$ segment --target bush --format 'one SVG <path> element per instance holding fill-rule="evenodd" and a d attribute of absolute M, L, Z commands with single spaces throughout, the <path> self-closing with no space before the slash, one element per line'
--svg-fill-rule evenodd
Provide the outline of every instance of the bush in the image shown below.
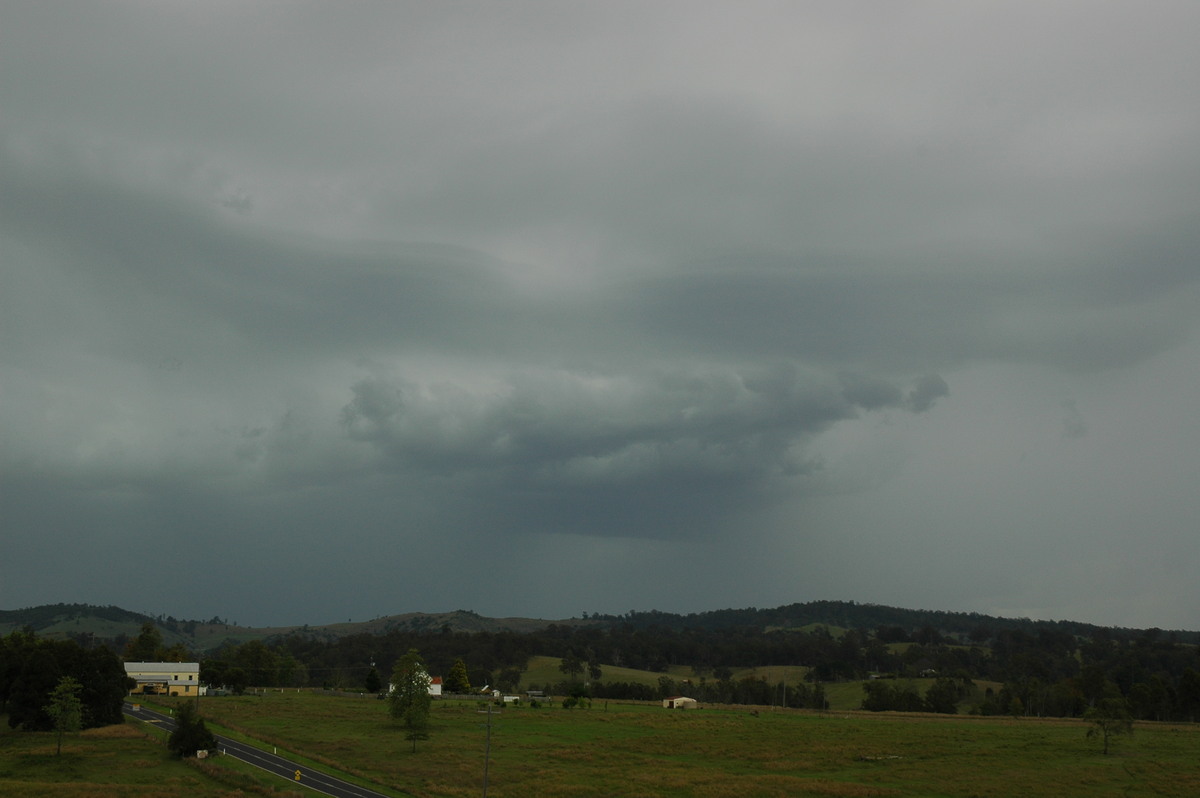
<path fill-rule="evenodd" d="M 194 756 L 198 750 L 214 750 L 217 744 L 215 737 L 207 728 L 202 718 L 189 701 L 179 705 L 175 712 L 176 728 L 171 734 L 167 743 L 168 749 L 179 757 Z"/>

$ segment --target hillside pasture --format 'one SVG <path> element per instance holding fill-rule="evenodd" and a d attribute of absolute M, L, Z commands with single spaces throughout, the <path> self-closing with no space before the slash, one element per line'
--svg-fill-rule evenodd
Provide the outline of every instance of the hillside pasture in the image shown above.
<path fill-rule="evenodd" d="M 667 676 L 677 683 L 689 678 L 695 684 L 705 679 L 713 681 L 712 673 L 702 676 L 689 667 L 676 666 L 664 673 L 604 665 L 602 669 L 602 682 L 623 682 L 657 687 L 662 676 Z M 810 669 L 803 666 L 763 666 L 734 670 L 731 677 L 735 681 L 746 679 L 764 680 L 769 684 L 785 683 L 793 686 L 803 683 Z M 556 684 L 564 681 L 566 677 L 559 668 L 561 660 L 555 657 L 536 656 L 531 658 L 521 680 L 521 690 L 539 689 L 547 683 Z M 864 694 L 861 680 L 839 682 L 826 682 L 822 684 L 831 711 L 850 711 L 861 709 Z M 959 711 L 964 714 L 983 701 L 985 690 L 989 687 L 999 691 L 1001 684 L 993 682 L 977 682 L 975 690 L 959 702 Z M 930 678 L 915 678 L 901 680 L 912 686 L 923 696 L 936 679 Z M 680 691 L 686 693 L 686 686 L 681 686 Z"/>
<path fill-rule="evenodd" d="M 626 682 L 654 687 L 658 685 L 660 676 L 668 676 L 675 681 L 699 678 L 690 667 L 681 666 L 673 667 L 664 672 L 651 671 L 607 665 L 602 665 L 601 682 Z M 522 691 L 530 689 L 541 689 L 547 684 L 556 684 L 567 681 L 568 677 L 560 668 L 562 660 L 556 657 L 538 655 L 530 658 L 520 680 L 520 687 Z"/>

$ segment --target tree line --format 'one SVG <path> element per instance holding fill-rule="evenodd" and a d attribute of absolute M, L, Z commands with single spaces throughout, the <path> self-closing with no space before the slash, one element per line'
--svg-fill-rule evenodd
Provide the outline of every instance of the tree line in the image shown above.
<path fill-rule="evenodd" d="M 88 649 L 73 641 L 53 641 L 37 637 L 31 630 L 19 630 L 0 640 L 0 711 L 7 713 L 9 727 L 48 732 L 61 726 L 66 714 L 78 713 L 78 719 L 70 718 L 70 725 L 85 729 L 114 724 L 122 722 L 122 704 L 132 684 L 119 657 L 106 646 Z M 76 706 L 60 688 L 57 700 L 54 692 L 63 684 L 78 701 Z"/>
<path fill-rule="evenodd" d="M 864 681 L 865 708 L 940 711 L 964 703 L 977 713 L 1081 716 L 1105 701 L 1121 700 L 1138 719 L 1195 721 L 1200 714 L 1200 651 L 1193 633 L 1117 629 L 1079 624 L 1000 619 L 961 613 L 932 613 L 841 602 L 815 602 L 771 610 L 731 610 L 687 616 L 650 612 L 613 617 L 592 615 L 585 624 L 553 624 L 534 632 L 453 631 L 449 626 L 330 638 L 299 632 L 262 641 L 231 642 L 198 657 L 179 644 L 166 647 L 153 621 L 143 623 L 142 632 L 122 648 L 126 659 L 200 661 L 202 683 L 239 690 L 249 687 L 303 686 L 376 691 L 382 679 L 409 650 L 419 650 L 431 674 L 448 677 L 447 692 L 462 685 L 518 691 L 531 656 L 545 654 L 573 664 L 561 682 L 534 686 L 564 695 L 586 681 L 592 697 L 646 699 L 681 693 L 709 702 L 821 707 L 825 683 Z M 767 684 L 764 679 L 733 680 L 734 670 L 766 666 L 804 666 L 809 676 L 804 684 Z M 657 686 L 604 679 L 599 671 L 609 665 L 661 673 Z M 811 616 L 848 622 L 879 621 L 874 627 L 788 626 Z M 6 677 L 0 677 L 0 690 L 7 705 L 13 682 L 13 655 L 6 653 Z M 672 681 L 667 672 L 675 666 L 690 666 L 697 677 L 686 682 Z M 24 652 L 32 633 L 24 632 L 25 643 L 4 645 Z M 917 678 L 929 686 L 921 695 L 913 685 Z M 977 681 L 1000 685 L 974 690 Z"/>
<path fill-rule="evenodd" d="M 585 681 L 593 698 L 655 699 L 684 693 L 703 701 L 812 707 L 823 706 L 823 683 L 863 680 L 866 709 L 946 711 L 965 701 L 977 713 L 1080 717 L 1106 699 L 1125 700 L 1134 718 L 1194 721 L 1200 714 L 1200 648 L 1169 633 L 1147 629 L 1134 637 L 1095 627 L 1086 638 L 1054 625 L 984 628 L 953 636 L 928 625 L 911 629 L 889 624 L 871 629 L 791 629 L 658 627 L 622 622 L 607 626 L 551 625 L 537 632 L 392 631 L 376 635 L 353 635 L 330 641 L 295 634 L 265 642 L 229 644 L 201 661 L 203 681 L 219 680 L 222 674 L 259 686 L 315 686 L 362 690 L 369 672 L 387 673 L 408 650 L 419 649 L 431 673 L 445 675 L 464 667 L 463 683 L 515 692 L 530 658 L 536 654 L 563 658 L 565 680 L 536 687 L 565 695 Z M 808 674 L 806 684 L 768 684 L 762 679 L 734 680 L 733 670 L 764 666 L 805 666 Z M 658 686 L 602 679 L 602 664 L 662 673 Z M 690 666 L 698 677 L 686 682 L 673 681 L 666 673 L 674 666 Z M 924 694 L 918 694 L 911 680 L 935 678 Z M 1002 687 L 974 690 L 975 681 L 998 682 Z"/>

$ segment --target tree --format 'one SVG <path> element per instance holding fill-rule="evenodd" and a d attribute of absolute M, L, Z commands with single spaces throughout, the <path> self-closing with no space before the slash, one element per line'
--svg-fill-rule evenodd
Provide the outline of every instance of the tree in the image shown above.
<path fill-rule="evenodd" d="M 365 679 L 364 685 L 367 692 L 374 693 L 378 693 L 381 688 L 381 680 L 378 672 L 375 667 L 371 667 Z"/>
<path fill-rule="evenodd" d="M 428 740 L 428 734 L 431 699 L 429 692 L 430 679 L 423 660 L 416 649 L 410 649 L 395 665 L 391 680 L 391 688 L 388 702 L 390 715 L 400 723 L 405 732 L 405 739 L 412 741 L 412 749 L 415 754 L 417 740 Z"/>
<path fill-rule="evenodd" d="M 83 704 L 83 729 L 124 723 L 122 707 L 125 698 L 136 683 L 127 674 L 119 658 L 106 645 L 89 651 L 73 645 L 74 661 L 67 672 L 75 676 L 82 686 L 80 697 Z"/>
<path fill-rule="evenodd" d="M 258 640 L 251 640 L 239 646 L 233 656 L 234 664 L 245 671 L 250 684 L 258 686 L 268 687 L 275 686 L 278 680 L 280 661 L 279 654 Z"/>
<path fill-rule="evenodd" d="M 510 667 L 501 670 L 496 685 L 498 689 L 508 693 L 515 692 L 518 688 L 521 676 L 521 670 L 514 667 Z"/>
<path fill-rule="evenodd" d="M 926 710 L 926 703 L 920 696 L 912 683 L 890 683 L 884 680 L 873 680 L 863 683 L 863 698 L 861 708 L 870 711 L 896 711 L 917 712 Z"/>
<path fill-rule="evenodd" d="M 1196 718 L 1200 713 L 1200 673 L 1188 667 L 1180 677 L 1176 700 L 1176 711 L 1179 716 L 1191 722 L 1195 722 Z"/>
<path fill-rule="evenodd" d="M 9 726 L 14 729 L 20 727 L 28 731 L 46 731 L 52 729 L 52 724 L 44 709 L 46 699 L 63 674 L 49 647 L 39 640 L 37 645 L 26 652 L 20 669 L 10 688 L 6 704 Z"/>
<path fill-rule="evenodd" d="M 142 625 L 138 636 L 126 646 L 124 658 L 128 662 L 144 662 L 165 661 L 165 652 L 162 635 L 156 626 L 152 621 L 145 621 Z"/>
<path fill-rule="evenodd" d="M 583 673 L 584 669 L 584 665 L 578 654 L 574 650 L 570 650 L 562 659 L 559 667 L 560 671 L 569 676 L 571 681 L 577 681 L 579 674 Z"/>
<path fill-rule="evenodd" d="M 471 688 L 467 669 L 463 658 L 456 659 L 447 676 L 444 687 L 448 693 L 457 694 L 470 692 Z"/>
<path fill-rule="evenodd" d="M 207 728 L 202 718 L 191 702 L 184 702 L 177 705 L 175 712 L 176 727 L 168 739 L 168 749 L 179 757 L 194 756 L 198 750 L 213 750 L 217 745 L 215 737 Z"/>
<path fill-rule="evenodd" d="M 591 650 L 588 650 L 587 655 L 586 669 L 589 677 L 593 681 L 599 681 L 602 677 L 602 670 L 597 657 Z"/>
<path fill-rule="evenodd" d="M 1132 733 L 1132 720 L 1128 702 L 1123 698 L 1110 697 L 1102 699 L 1085 713 L 1084 717 L 1092 726 L 1087 733 L 1089 738 L 1100 737 L 1103 742 L 1103 754 L 1108 755 L 1110 739 L 1115 736 Z"/>
<path fill-rule="evenodd" d="M 62 738 L 65 732 L 78 732 L 82 725 L 82 703 L 79 694 L 83 686 L 73 678 L 68 676 L 60 679 L 50 695 L 50 702 L 43 709 L 51 719 L 57 734 L 56 755 L 61 755 Z"/>
<path fill-rule="evenodd" d="M 224 686 L 226 683 L 226 673 L 229 667 L 228 663 L 217 659 L 210 658 L 199 661 L 199 681 L 203 684 L 212 687 Z"/>
<path fill-rule="evenodd" d="M 39 639 L 31 633 L 15 633 L 4 640 L 0 652 L 0 701 L 8 715 L 8 724 L 14 728 L 21 726 L 27 730 L 48 731 L 56 727 L 45 709 L 58 682 L 69 675 L 80 687 L 78 697 L 81 703 L 81 728 L 86 729 L 123 722 L 122 704 L 131 684 L 119 659 L 106 646 L 86 650 L 73 640 L 53 641 Z"/>
<path fill-rule="evenodd" d="M 959 697 L 959 688 L 954 679 L 946 677 L 938 677 L 927 691 L 925 699 L 927 709 L 931 712 L 949 714 L 956 714 Z"/>
<path fill-rule="evenodd" d="M 240 667 L 231 667 L 224 671 L 224 684 L 230 691 L 239 696 L 243 695 L 249 685 L 249 678 L 245 670 Z"/>

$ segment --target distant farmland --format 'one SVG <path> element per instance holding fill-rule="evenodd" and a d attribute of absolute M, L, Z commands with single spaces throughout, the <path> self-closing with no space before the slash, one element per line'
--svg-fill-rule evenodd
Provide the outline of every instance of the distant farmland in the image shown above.
<path fill-rule="evenodd" d="M 558 706 L 507 708 L 493 715 L 488 794 L 494 798 L 538 796 L 849 796 L 949 796 L 1200 795 L 1200 725 L 1139 723 L 1133 736 L 1121 738 L 1107 757 L 1081 721 L 803 711 L 765 708 L 707 708 L 684 712 L 615 702 L 585 710 L 566 710 Z M 269 692 L 265 695 L 202 700 L 202 711 L 216 723 L 313 760 L 335 764 L 372 782 L 426 798 L 477 795 L 481 784 L 487 719 L 477 701 L 435 701 L 432 736 L 412 755 L 379 700 L 301 692 Z"/>

